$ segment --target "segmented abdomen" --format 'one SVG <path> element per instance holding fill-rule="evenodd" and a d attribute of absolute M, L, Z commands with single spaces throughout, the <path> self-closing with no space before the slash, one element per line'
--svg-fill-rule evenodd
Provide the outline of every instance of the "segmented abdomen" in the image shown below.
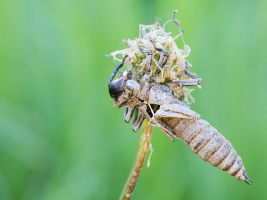
<path fill-rule="evenodd" d="M 185 145 L 189 146 L 193 152 L 199 155 L 203 160 L 208 162 L 212 165 L 221 169 L 240 180 L 242 180 L 249 184 L 251 183 L 248 177 L 245 169 L 241 159 L 237 154 L 235 150 L 230 143 L 230 142 L 225 139 L 215 128 L 211 127 L 207 121 L 201 119 L 197 120 L 191 120 L 183 119 L 177 120 L 177 118 L 163 118 L 162 120 L 171 128 L 172 128 L 176 136 L 184 141 Z"/>

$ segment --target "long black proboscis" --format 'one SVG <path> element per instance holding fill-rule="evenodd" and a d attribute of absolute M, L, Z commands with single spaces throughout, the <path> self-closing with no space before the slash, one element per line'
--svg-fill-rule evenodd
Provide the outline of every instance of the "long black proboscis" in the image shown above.
<path fill-rule="evenodd" d="M 112 80 L 113 80 L 116 75 L 118 71 L 123 65 L 125 60 L 128 55 L 126 55 L 123 59 L 121 64 L 116 67 L 112 73 L 109 79 L 108 84 L 109 86 Z"/>

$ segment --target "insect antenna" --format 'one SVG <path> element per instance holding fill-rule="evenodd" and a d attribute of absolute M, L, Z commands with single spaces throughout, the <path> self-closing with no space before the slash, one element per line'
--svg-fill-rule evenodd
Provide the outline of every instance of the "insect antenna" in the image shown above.
<path fill-rule="evenodd" d="M 121 64 L 120 64 L 115 68 L 110 77 L 108 83 L 109 86 L 112 80 L 113 80 L 116 75 L 118 71 L 123 65 L 125 60 L 128 56 L 127 54 L 123 59 Z"/>

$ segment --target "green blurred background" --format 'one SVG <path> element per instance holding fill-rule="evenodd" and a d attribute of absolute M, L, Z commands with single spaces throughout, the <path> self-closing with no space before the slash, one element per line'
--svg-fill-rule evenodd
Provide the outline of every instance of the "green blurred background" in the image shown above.
<path fill-rule="evenodd" d="M 219 1 L 197 0 L 155 0 L 105 1 L 81 0 L 46 0 L 1 0 L 0 6 L 0 186 L 0 200 L 7 200 L 59 200 L 118 199 L 132 165 L 138 144 L 140 132 L 133 133 L 130 125 L 123 122 L 123 109 L 117 110 L 110 107 L 114 104 L 107 91 L 107 81 L 114 67 L 113 58 L 103 59 L 104 55 L 126 47 L 120 40 L 138 38 L 138 24 L 153 24 L 156 17 L 162 18 L 161 23 L 172 18 L 172 10 L 179 9 L 178 17 L 185 32 L 184 38 L 192 50 L 188 59 L 193 65 L 190 72 L 195 72 L 204 79 L 201 89 L 196 88 L 193 94 L 197 102 L 191 108 L 199 113 L 230 141 L 241 156 L 251 179 L 255 182 L 250 186 L 203 161 L 179 140 L 172 142 L 155 127 L 152 142 L 154 150 L 150 168 L 144 167 L 132 199 L 159 200 L 163 199 L 174 200 L 182 199 L 186 200 L 203 199 L 210 200 L 267 199 L 266 185 L 267 175 L 267 96 L 266 92 L 267 58 L 266 54 L 267 34 L 267 2 L 263 0 L 231 0 Z"/>

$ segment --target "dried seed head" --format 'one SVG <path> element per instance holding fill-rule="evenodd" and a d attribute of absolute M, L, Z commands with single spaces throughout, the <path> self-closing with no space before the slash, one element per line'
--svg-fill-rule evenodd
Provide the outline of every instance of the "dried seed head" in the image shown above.
<path fill-rule="evenodd" d="M 128 48 L 110 53 L 108 56 L 112 56 L 115 61 L 122 62 L 122 59 L 117 57 L 122 57 L 129 56 L 124 61 L 124 66 L 126 66 L 128 70 L 132 70 L 133 76 L 138 83 L 143 79 L 145 74 L 149 77 L 147 81 L 150 83 L 160 84 L 164 84 L 191 79 L 185 72 L 186 68 L 192 65 L 184 59 L 190 55 L 190 48 L 185 42 L 183 36 L 183 31 L 178 20 L 175 18 L 177 11 L 176 9 L 172 20 L 168 20 L 163 26 L 160 26 L 159 19 L 158 17 L 153 25 L 139 25 L 139 37 L 133 40 L 129 39 L 123 41 L 128 47 Z M 182 86 L 172 89 L 173 95 L 180 100 L 182 100 L 188 104 L 194 103 L 194 100 L 190 93 L 194 90 L 192 89 L 188 89 Z M 166 32 L 165 28 L 168 23 L 175 23 L 179 29 L 179 34 L 172 37 L 170 32 Z M 182 47 L 178 47 L 175 41 L 178 38 L 182 40 Z"/>

